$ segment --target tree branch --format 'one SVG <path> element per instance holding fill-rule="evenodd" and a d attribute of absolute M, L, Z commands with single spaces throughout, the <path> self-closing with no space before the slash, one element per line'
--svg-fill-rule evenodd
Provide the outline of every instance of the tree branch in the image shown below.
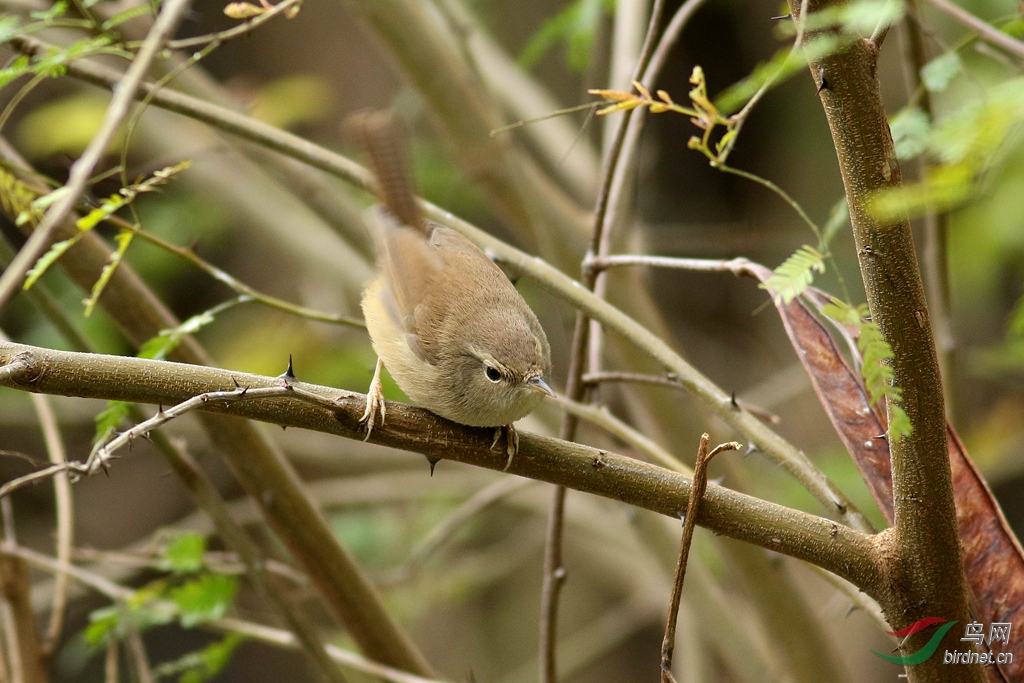
<path fill-rule="evenodd" d="M 966 586 L 953 499 L 940 374 L 910 227 L 907 219 L 884 225 L 873 218 L 866 207 L 873 192 L 902 185 L 901 174 L 885 114 L 876 73 L 878 50 L 870 41 L 863 40 L 810 65 L 832 135 L 847 196 L 857 253 L 873 320 L 878 323 L 895 356 L 892 362 L 896 384 L 902 389 L 903 406 L 913 425 L 913 434 L 891 442 L 895 516 L 893 532 L 882 534 L 887 551 L 885 563 L 886 580 L 879 601 L 894 627 L 901 628 L 923 617 L 937 615 L 949 620 L 964 620 L 969 618 Z M 980 680 L 980 667 L 943 667 L 941 658 L 934 658 L 908 669 L 910 680 Z M 931 634 L 918 633 L 901 644 L 906 653 L 917 651 Z M 829 0 L 812 0 L 806 11 L 816 12 L 832 4 Z M 799 13 L 800 3 L 790 0 L 791 11 Z M 954 648 L 955 636 L 946 635 L 948 645 Z"/>
<path fill-rule="evenodd" d="M 207 391 L 230 390 L 237 384 L 254 388 L 280 386 L 280 379 L 208 367 L 124 357 L 56 351 L 0 341 L 0 386 L 35 392 L 170 405 Z M 697 522 L 710 530 L 819 565 L 871 593 L 881 580 L 875 558 L 875 542 L 871 537 L 836 522 L 709 484 Z M 691 486 L 691 479 L 650 464 L 602 450 L 522 432 L 520 449 L 511 467 L 518 475 L 566 486 L 675 517 L 686 507 Z M 373 442 L 422 454 L 431 459 L 447 459 L 500 471 L 506 463 L 503 454 L 490 448 L 494 430 L 472 428 L 449 422 L 420 408 L 389 402 L 387 423 L 374 429 Z M 363 394 L 299 383 L 303 387 L 337 403 L 335 412 L 294 399 L 254 400 L 208 406 L 210 412 L 319 431 L 361 441 L 364 434 L 359 422 L 366 399 Z"/>

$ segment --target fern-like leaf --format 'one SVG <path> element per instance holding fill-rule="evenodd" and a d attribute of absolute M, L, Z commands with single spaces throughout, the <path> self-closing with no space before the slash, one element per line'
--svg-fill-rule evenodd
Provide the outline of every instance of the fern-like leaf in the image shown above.
<path fill-rule="evenodd" d="M 788 305 L 812 284 L 814 276 L 812 272 L 825 273 L 824 255 L 808 245 L 804 245 L 775 269 L 772 276 L 759 286 L 769 291 L 777 302 L 781 300 L 784 304 Z"/>
<path fill-rule="evenodd" d="M 824 308 L 824 313 L 841 324 L 846 325 L 856 325 L 859 331 L 857 344 L 862 357 L 861 376 L 869 395 L 870 405 L 875 405 L 884 398 L 889 411 L 889 425 L 888 434 L 890 442 L 894 443 L 912 432 L 912 423 L 902 407 L 902 389 L 894 384 L 895 377 L 891 362 L 894 357 L 894 352 L 884 337 L 877 323 L 865 319 L 867 314 L 867 308 L 865 304 L 855 307 L 834 298 L 831 303 Z"/>
<path fill-rule="evenodd" d="M 23 287 L 24 291 L 30 289 L 54 262 L 77 242 L 84 233 L 79 233 L 67 240 L 63 240 L 52 245 L 50 249 L 38 259 L 32 268 L 28 271 L 25 283 Z"/>
<path fill-rule="evenodd" d="M 89 317 L 104 290 L 123 258 L 134 237 L 134 233 L 130 230 L 122 230 L 115 238 L 118 244 L 118 249 L 112 253 L 102 270 L 100 276 L 93 286 L 90 296 L 85 302 L 84 316 Z"/>

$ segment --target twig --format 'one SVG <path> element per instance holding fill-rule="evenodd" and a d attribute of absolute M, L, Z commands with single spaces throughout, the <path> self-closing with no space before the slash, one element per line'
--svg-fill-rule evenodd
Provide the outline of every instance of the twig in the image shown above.
<path fill-rule="evenodd" d="M 714 456 L 725 450 L 741 450 L 741 445 L 735 442 L 721 444 L 708 453 L 709 435 L 706 433 L 701 436 L 693 477 L 693 486 L 684 517 L 680 548 L 671 597 L 669 610 L 661 652 L 661 683 L 676 683 L 671 672 L 677 621 L 682 589 L 685 577 L 690 547 L 697 518 L 707 485 L 707 465 Z"/>
<path fill-rule="evenodd" d="M 948 264 L 948 241 L 949 213 L 927 208 L 923 219 L 925 235 L 923 254 L 924 267 L 923 272 L 930 317 L 934 331 L 937 352 L 942 379 L 946 415 L 955 425 L 957 412 L 956 397 L 957 376 L 956 357 L 956 342 L 950 310 L 950 294 Z M 927 53 L 920 18 L 917 0 L 908 0 L 908 12 L 904 22 L 907 46 L 906 55 L 910 90 L 918 92 L 918 104 L 930 121 L 935 122 L 930 91 L 922 85 L 921 71 L 927 62 Z M 922 160 L 918 166 L 919 177 L 924 177 L 929 161 Z"/>
<path fill-rule="evenodd" d="M 809 226 L 822 248 L 826 248 L 820 228 L 809 216 L 799 203 L 772 181 L 741 169 L 718 163 L 711 164 L 723 172 L 730 173 L 750 180 L 767 188 L 789 204 L 805 223 Z"/>
<path fill-rule="evenodd" d="M 459 506 L 429 531 L 411 552 L 403 564 L 390 573 L 382 582 L 391 584 L 408 580 L 426 561 L 433 554 L 456 533 L 467 520 L 507 497 L 534 483 L 530 480 L 505 477 L 478 492 Z"/>
<path fill-rule="evenodd" d="M 303 0 L 285 0 L 245 22 L 226 30 L 189 38 L 168 41 L 167 48 L 171 50 L 181 50 L 209 44 L 220 45 L 230 40 L 241 36 L 259 27 L 279 14 L 291 11 L 297 12 Z"/>
<path fill-rule="evenodd" d="M 67 477 L 58 475 L 54 479 L 57 525 L 57 556 L 61 561 L 69 562 L 73 544 L 74 528 L 74 514 L 73 497 L 70 484 Z M 53 411 L 51 401 L 44 395 L 33 394 L 31 398 L 39 421 L 50 462 L 55 466 L 63 466 L 67 461 L 66 452 L 56 417 Z M 55 581 L 52 598 L 50 619 L 41 648 L 42 657 L 52 656 L 62 631 L 67 603 L 68 579 L 64 576 L 59 576 Z M 5 334 L 0 329 L 0 340 L 9 341 Z"/>
<path fill-rule="evenodd" d="M 385 666 L 367 658 L 333 645 L 327 645 L 326 650 L 333 660 L 355 671 L 367 674 L 372 678 L 378 678 L 391 683 L 445 683 L 440 679 L 426 678 L 397 669 Z M 254 639 L 288 648 L 295 648 L 299 646 L 293 635 L 287 631 L 251 622 L 229 618 L 220 618 L 203 623 L 203 626 L 227 632 L 238 633 Z"/>
<path fill-rule="evenodd" d="M 648 89 L 652 89 L 683 29 L 696 11 L 707 0 L 688 0 L 679 7 L 662 34 L 656 46 L 641 80 Z"/>
<path fill-rule="evenodd" d="M 105 683 L 118 683 L 120 679 L 118 673 L 119 664 L 118 647 L 118 640 L 112 637 L 108 642 L 105 656 L 104 667 Z"/>
<path fill-rule="evenodd" d="M 883 17 L 875 27 L 870 38 L 870 42 L 873 43 L 876 49 L 880 49 L 891 26 L 891 22 L 887 20 L 887 17 Z M 889 0 L 886 5 L 883 13 L 888 16 L 889 10 L 893 3 L 893 0 Z"/>
<path fill-rule="evenodd" d="M 72 489 L 67 476 L 58 475 L 53 479 L 55 494 L 57 526 L 56 554 L 60 561 L 69 562 L 73 544 L 74 530 L 74 510 Z M 67 462 L 66 452 L 57 421 L 50 400 L 46 396 L 33 394 L 32 398 L 39 420 L 50 461 L 56 466 Z M 67 601 L 68 577 L 61 575 L 56 578 L 51 606 L 50 619 L 46 632 L 43 648 L 44 655 L 49 656 L 54 653 L 62 632 Z"/>
<path fill-rule="evenodd" d="M 327 313 L 289 302 L 261 292 L 234 277 L 198 256 L 192 248 L 178 246 L 157 236 L 142 230 L 129 222 L 112 215 L 108 220 L 122 229 L 131 231 L 140 237 L 165 250 L 182 258 L 239 294 L 270 307 L 290 313 L 297 316 L 317 321 L 343 325 L 364 329 L 366 324 L 359 320 L 338 314 Z"/>
<path fill-rule="evenodd" d="M 539 647 L 538 663 L 540 668 L 541 683 L 555 683 L 557 679 L 557 668 L 556 653 L 558 600 L 567 575 L 562 559 L 564 527 L 564 512 L 567 489 L 563 486 L 556 486 L 553 490 L 552 501 L 547 523 L 543 570 L 543 580 L 540 607 L 541 617 L 538 631 Z"/>
<path fill-rule="evenodd" d="M 840 593 L 850 600 L 851 610 L 858 609 L 866 614 L 883 631 L 892 630 L 892 626 L 888 623 L 877 602 L 855 586 L 831 573 L 810 564 L 810 567 L 818 576 L 831 585 Z"/>
<path fill-rule="evenodd" d="M 692 258 L 684 258 L 626 254 L 628 255 L 608 255 L 591 257 L 585 261 L 584 267 L 598 270 L 602 270 L 614 267 L 631 266 L 641 266 L 689 270 L 701 272 L 729 272 L 738 276 L 753 276 L 750 267 L 752 262 L 742 257 L 727 260 Z"/>
<path fill-rule="evenodd" d="M 974 31 L 985 41 L 1003 49 L 1019 58 L 1024 58 L 1024 42 L 1015 39 L 960 7 L 947 0 L 927 0 L 935 7 L 958 21 Z"/>
<path fill-rule="evenodd" d="M 130 611 L 126 610 L 122 622 L 125 626 L 124 645 L 129 665 L 129 679 L 136 683 L 156 683 L 156 679 L 153 674 L 141 635 L 140 626 Z"/>
<path fill-rule="evenodd" d="M 125 117 L 153 61 L 173 33 L 189 5 L 189 0 L 168 0 L 162 7 L 160 12 L 141 48 L 115 89 L 102 124 L 79 159 L 72 166 L 61 197 L 52 205 L 12 263 L 0 277 L 0 311 L 4 308 L 23 281 L 26 273 L 46 249 L 55 231 L 71 213 L 85 189 L 93 170 Z"/>
<path fill-rule="evenodd" d="M 649 375 L 639 373 L 606 371 L 585 374 L 582 379 L 585 384 L 592 385 L 598 385 L 602 383 L 639 383 L 665 387 L 678 390 L 685 390 L 685 386 L 673 378 L 665 376 Z"/>
<path fill-rule="evenodd" d="M 665 387 L 681 391 L 687 391 L 685 385 L 669 377 L 665 377 L 624 372 L 598 372 L 584 375 L 583 380 L 586 384 L 595 386 L 605 382 L 639 383 Z M 734 396 L 733 400 L 736 406 L 746 410 L 760 419 L 771 424 L 776 424 L 781 421 L 779 417 L 769 411 Z M 604 427 L 613 433 L 619 434 L 612 429 L 618 425 L 610 426 L 603 421 L 591 419 L 594 423 Z M 584 405 L 579 408 L 581 412 L 580 416 L 587 420 L 591 417 L 590 413 L 582 413 L 588 407 Z M 608 415 L 614 419 L 605 409 L 601 411 L 601 415 Z M 665 465 L 675 470 L 674 466 L 663 461 Z"/>
<path fill-rule="evenodd" d="M 691 474 L 690 469 L 677 458 L 652 439 L 643 434 L 615 416 L 604 406 L 574 402 L 560 396 L 556 399 L 562 407 L 568 414 L 598 426 L 627 444 L 646 454 L 663 466 L 674 471 L 687 475 Z"/>
<path fill-rule="evenodd" d="M 94 449 L 84 463 L 73 461 L 56 464 L 6 482 L 0 489 L 0 499 L 33 482 L 62 473 L 70 474 L 73 482 L 85 476 L 90 476 L 101 470 L 105 470 L 116 456 L 116 451 L 131 444 L 135 439 L 147 437 L 149 432 L 176 418 L 194 410 L 218 403 L 225 403 L 243 400 L 276 398 L 293 396 L 330 409 L 336 406 L 328 399 L 285 381 L 282 385 L 251 389 L 241 386 L 232 390 L 208 392 L 194 396 L 165 410 L 161 409 L 155 416 L 136 425 L 104 444 Z"/>
<path fill-rule="evenodd" d="M 553 683 L 557 682 L 556 640 L 558 597 L 566 575 L 562 562 L 563 519 L 566 493 L 565 487 L 555 487 L 545 545 L 538 652 L 539 683 Z M 619 124 L 605 162 L 603 176 L 596 203 L 590 252 L 598 253 L 606 229 L 613 182 L 633 110 L 627 110 Z M 570 400 L 580 402 L 586 389 L 582 379 L 590 329 L 590 318 L 581 310 L 576 317 L 565 396 Z M 634 74 L 638 78 L 643 74 L 653 53 L 657 32 L 664 6 L 664 0 L 654 0 L 646 36 Z M 578 420 L 568 413 L 563 416 L 560 435 L 563 440 L 573 441 Z M 589 275 L 584 271 L 582 281 L 584 288 L 593 290 L 596 282 L 596 274 Z"/>
<path fill-rule="evenodd" d="M 42 648 L 39 640 L 37 623 L 30 596 L 31 590 L 31 579 L 28 564 L 23 560 L 0 550 L 0 607 L 3 617 L 3 630 L 6 637 L 6 647 L 10 665 L 10 678 L 17 683 L 45 683 L 47 678 L 42 659 Z M 6 501 L 3 509 L 5 528 L 13 524 L 10 502 Z M 13 543 L 13 534 L 6 528 L 5 543 Z"/>
<path fill-rule="evenodd" d="M 319 395 L 292 384 L 285 378 L 280 385 L 275 387 L 249 388 L 240 386 L 233 390 L 210 392 L 197 395 L 165 410 L 161 409 L 151 418 L 134 426 L 93 451 L 85 463 L 87 473 L 92 474 L 115 457 L 116 451 L 131 444 L 135 439 L 147 437 L 149 432 L 176 418 L 194 410 L 218 403 L 228 403 L 243 400 L 277 398 L 294 396 L 329 409 L 335 408 L 336 404 Z"/>

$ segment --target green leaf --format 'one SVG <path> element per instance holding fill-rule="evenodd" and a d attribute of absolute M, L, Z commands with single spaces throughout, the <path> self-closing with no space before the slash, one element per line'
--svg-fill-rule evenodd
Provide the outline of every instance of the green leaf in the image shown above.
<path fill-rule="evenodd" d="M 38 259 L 32 268 L 28 271 L 25 283 L 23 287 L 26 291 L 37 282 L 51 265 L 72 246 L 79 240 L 83 233 L 79 233 L 73 237 L 53 244 L 49 250 Z"/>
<path fill-rule="evenodd" d="M 163 330 L 156 336 L 144 342 L 140 349 L 138 357 L 151 359 L 162 360 L 179 345 L 185 335 L 194 333 L 215 320 L 215 313 L 224 308 L 225 304 L 219 305 L 189 318 L 176 327 Z M 237 303 L 237 299 L 228 303 Z"/>
<path fill-rule="evenodd" d="M 175 606 L 159 599 L 159 595 L 164 589 L 164 582 L 157 582 L 137 591 L 126 604 L 122 603 L 107 606 L 93 611 L 89 616 L 90 622 L 83 634 L 88 644 L 95 646 L 108 643 L 111 638 L 123 639 L 126 629 L 125 622 L 129 622 L 132 630 L 143 631 L 154 626 L 163 625 L 171 622 L 176 614 Z"/>
<path fill-rule="evenodd" d="M 921 79 L 925 88 L 931 92 L 940 92 L 945 90 L 955 75 L 959 72 L 963 65 L 956 51 L 950 51 L 932 60 L 923 66 L 921 70 Z"/>
<path fill-rule="evenodd" d="M 945 166 L 932 166 L 925 168 L 924 182 L 879 190 L 868 197 L 866 207 L 871 216 L 882 223 L 888 223 L 919 215 L 929 208 L 936 211 L 946 211 L 954 208 L 970 197 L 973 188 L 974 174 L 973 170 L 968 164 L 953 164 Z"/>
<path fill-rule="evenodd" d="M 170 542 L 164 551 L 160 565 L 162 569 L 176 573 L 187 573 L 199 571 L 204 565 L 204 557 L 207 545 L 206 537 L 197 533 L 188 533 L 177 537 Z"/>
<path fill-rule="evenodd" d="M 915 107 L 903 109 L 890 120 L 890 127 L 897 156 L 902 162 L 912 159 L 926 150 L 928 137 L 931 132 L 931 124 L 926 113 Z"/>
<path fill-rule="evenodd" d="M 119 429 L 121 425 L 128 417 L 132 403 L 124 401 L 108 401 L 107 407 L 96 416 L 94 420 L 96 426 L 96 430 L 92 442 L 93 445 L 106 441 L 108 437 Z"/>
<path fill-rule="evenodd" d="M 38 212 L 44 212 L 55 203 L 70 192 L 70 188 L 66 186 L 61 186 L 46 194 L 39 196 L 32 201 L 31 206 L 32 210 Z"/>
<path fill-rule="evenodd" d="M 95 610 L 89 614 L 89 624 L 84 631 L 84 637 L 90 645 L 97 645 L 108 642 L 111 635 L 116 633 L 120 624 L 122 608 L 114 605 Z"/>
<path fill-rule="evenodd" d="M 889 425 L 888 432 L 889 440 L 893 443 L 897 443 L 901 437 L 908 436 L 912 433 L 912 424 L 907 414 L 899 404 L 891 403 L 889 406 Z"/>
<path fill-rule="evenodd" d="M 173 330 L 163 330 L 156 336 L 149 339 L 141 345 L 138 355 L 139 358 L 159 360 L 163 360 L 180 344 L 181 336 L 173 334 Z"/>
<path fill-rule="evenodd" d="M 840 324 L 846 326 L 855 326 L 859 328 L 862 322 L 869 314 L 867 304 L 862 304 L 856 307 L 833 297 L 830 303 L 823 307 L 823 313 Z"/>
<path fill-rule="evenodd" d="M 1004 33 L 1018 39 L 1024 38 L 1024 18 L 1018 17 L 1008 21 L 1000 26 L 999 29 Z"/>
<path fill-rule="evenodd" d="M 758 286 L 769 291 L 776 300 L 780 300 L 787 305 L 800 295 L 813 281 L 813 271 L 820 273 L 825 273 L 824 255 L 812 247 L 804 245 L 779 266 L 768 280 Z"/>
<path fill-rule="evenodd" d="M 567 46 L 569 68 L 580 73 L 586 69 L 590 59 L 593 39 L 603 13 L 611 10 L 614 5 L 613 0 L 576 0 L 556 15 L 544 23 L 527 44 L 520 57 L 519 62 L 523 69 L 530 70 L 559 42 L 565 42 Z"/>
<path fill-rule="evenodd" d="M 1011 338 L 1015 337 L 1024 339 L 1024 296 L 1022 296 L 1015 305 L 1010 317 L 1010 321 L 1007 336 Z"/>
<path fill-rule="evenodd" d="M 894 372 L 891 366 L 894 353 L 875 322 L 866 320 L 868 309 L 865 303 L 856 307 L 832 297 L 831 303 L 823 307 L 823 313 L 840 324 L 846 326 L 857 326 L 859 331 L 857 344 L 862 357 L 861 376 L 869 395 L 869 405 L 876 405 L 883 397 L 886 401 L 890 420 L 888 436 L 893 443 L 912 432 L 912 425 L 902 406 L 902 389 L 894 384 Z"/>
<path fill-rule="evenodd" d="M 103 30 L 108 31 L 131 19 L 150 14 L 151 8 L 145 4 L 141 4 L 119 12 L 102 23 Z"/>
<path fill-rule="evenodd" d="M 87 231 L 92 229 L 101 222 L 113 214 L 128 203 L 125 198 L 118 193 L 109 197 L 97 208 L 93 209 L 87 214 L 76 221 L 76 227 L 82 231 Z"/>
<path fill-rule="evenodd" d="M 13 60 L 9 65 L 0 71 L 0 88 L 5 86 L 20 76 L 31 73 L 30 60 L 27 55 L 20 55 Z"/>
<path fill-rule="evenodd" d="M 171 662 L 164 663 L 154 668 L 154 672 L 158 677 L 163 678 L 179 675 L 179 683 L 203 683 L 215 677 L 226 666 L 238 645 L 244 641 L 244 637 L 236 633 L 229 633 L 222 640 L 211 643 L 201 650 L 196 652 L 190 652 Z"/>
<path fill-rule="evenodd" d="M 5 43 L 15 36 L 19 34 L 19 21 L 17 17 L 13 15 L 4 15 L 0 17 L 0 43 Z M 23 56 L 23 61 L 27 66 L 28 60 L 27 56 Z"/>
<path fill-rule="evenodd" d="M 837 51 L 849 43 L 852 39 L 848 37 L 829 35 L 822 35 L 810 39 L 805 49 L 794 51 L 789 45 L 777 51 L 769 61 L 758 64 L 749 76 L 730 86 L 715 98 L 715 105 L 723 115 L 728 115 L 742 108 L 765 83 L 771 81 L 772 87 L 776 87 L 794 74 L 806 70 L 808 62 L 820 59 Z"/>
<path fill-rule="evenodd" d="M 844 195 L 833 207 L 830 213 L 828 221 L 823 228 L 822 233 L 822 243 L 823 248 L 827 248 L 835 236 L 849 221 L 849 212 L 847 200 Z"/>
<path fill-rule="evenodd" d="M 30 17 L 34 19 L 46 21 L 51 21 L 66 14 L 68 7 L 68 3 L 64 0 L 60 0 L 44 11 L 35 11 L 29 13 Z"/>
<path fill-rule="evenodd" d="M 189 628 L 205 621 L 222 617 L 230 606 L 237 592 L 238 582 L 234 577 L 223 574 L 205 574 L 170 591 L 170 597 L 180 611 L 180 620 L 183 627 Z"/>
<path fill-rule="evenodd" d="M 905 6 L 903 2 L 886 0 L 857 0 L 840 7 L 841 11 L 840 18 L 844 27 L 851 31 L 864 35 L 870 35 L 879 24 L 893 25 L 901 19 L 905 12 Z"/>
<path fill-rule="evenodd" d="M 85 302 L 84 316 L 89 317 L 108 283 L 112 277 L 134 237 L 134 233 L 130 230 L 122 230 L 115 238 L 118 244 L 118 249 L 112 253 L 103 268 L 99 277 L 91 290 L 90 296 Z"/>

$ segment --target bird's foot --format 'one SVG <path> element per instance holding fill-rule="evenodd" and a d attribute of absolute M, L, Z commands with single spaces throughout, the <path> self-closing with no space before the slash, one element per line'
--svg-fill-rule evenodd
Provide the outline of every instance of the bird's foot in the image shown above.
<path fill-rule="evenodd" d="M 497 446 L 504 435 L 505 448 L 507 455 L 507 461 L 502 471 L 507 471 L 511 465 L 513 458 L 518 451 L 519 441 L 519 437 L 514 425 L 509 424 L 502 426 L 496 427 L 494 439 L 491 445 L 492 450 Z"/>
<path fill-rule="evenodd" d="M 371 435 L 379 413 L 380 419 L 380 424 L 383 425 L 386 415 L 386 407 L 382 392 L 381 372 L 382 360 L 378 358 L 373 378 L 367 392 L 365 410 L 359 422 L 366 427 L 365 441 L 369 439 Z"/>

